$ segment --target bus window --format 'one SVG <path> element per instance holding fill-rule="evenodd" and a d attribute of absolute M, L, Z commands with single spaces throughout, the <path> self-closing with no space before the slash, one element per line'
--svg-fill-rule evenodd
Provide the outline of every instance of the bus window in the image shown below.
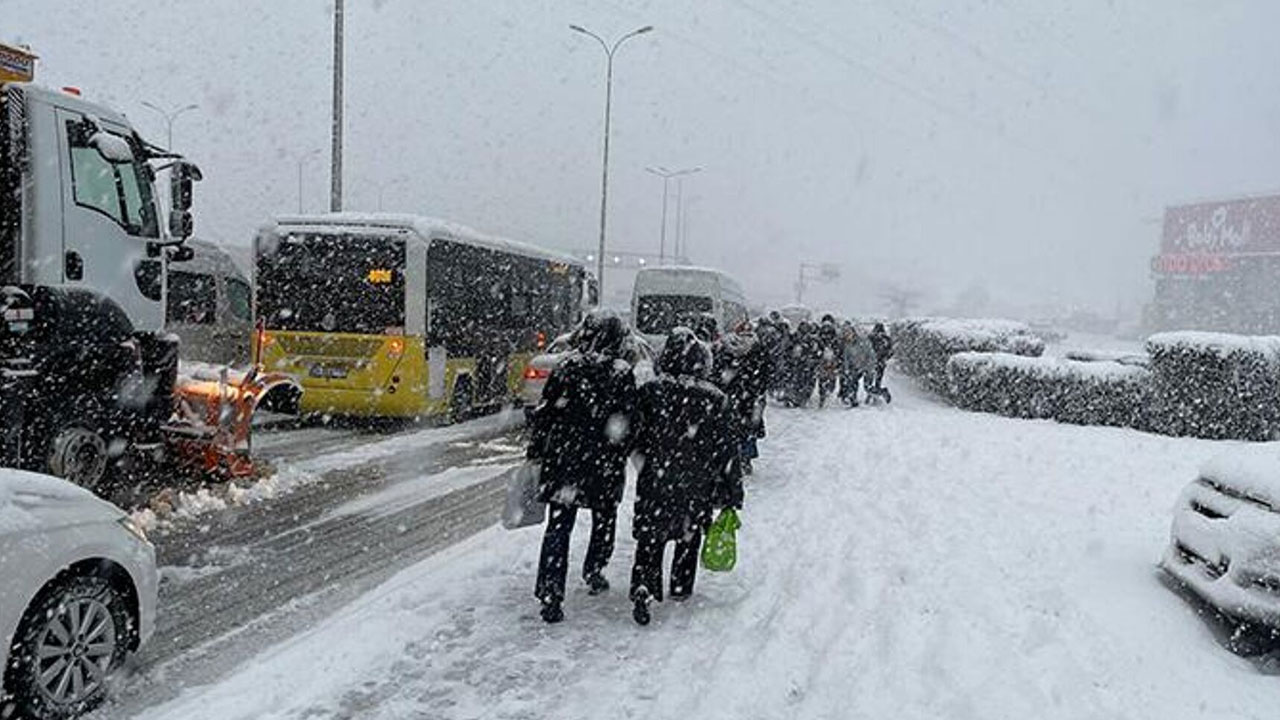
<path fill-rule="evenodd" d="M 404 328 L 405 298 L 405 241 L 398 238 L 318 234 L 292 235 L 281 239 L 274 252 L 260 254 L 258 258 L 258 312 L 269 328 L 285 331 L 308 332 L 332 332 L 381 335 L 389 328 Z"/>
<path fill-rule="evenodd" d="M 210 324 L 215 321 L 217 302 L 215 278 L 211 275 L 178 271 L 170 271 L 168 281 L 168 316 L 170 322 L 185 324 Z"/>

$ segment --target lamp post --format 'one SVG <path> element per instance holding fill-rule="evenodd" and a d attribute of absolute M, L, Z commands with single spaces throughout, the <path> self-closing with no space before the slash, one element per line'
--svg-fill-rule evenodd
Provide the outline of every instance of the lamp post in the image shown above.
<path fill-rule="evenodd" d="M 650 32 L 654 29 L 651 25 L 642 27 L 620 37 L 611 45 L 598 35 L 579 25 L 570 25 L 570 30 L 594 38 L 600 45 L 606 56 L 606 88 L 604 118 L 601 205 L 599 238 L 597 260 L 597 280 L 600 296 L 604 298 L 604 258 L 606 250 L 607 208 L 611 119 L 611 110 L 613 67 L 614 56 L 622 44 L 632 38 Z"/>
<path fill-rule="evenodd" d="M 304 164 L 311 158 L 319 154 L 321 150 L 312 150 L 300 156 L 297 160 L 298 188 L 298 213 L 302 214 L 304 210 L 303 205 Z"/>
<path fill-rule="evenodd" d="M 332 126 L 330 212 L 341 212 L 343 208 L 343 140 L 344 116 L 344 0 L 334 0 L 333 51 Z"/>
<path fill-rule="evenodd" d="M 659 265 L 665 264 L 665 252 L 667 223 L 667 212 L 669 189 L 669 181 L 673 178 L 681 178 L 701 171 L 702 167 L 696 167 L 672 171 L 660 166 L 646 168 L 646 171 L 663 179 L 662 216 L 660 238 Z"/>
<path fill-rule="evenodd" d="M 199 105 L 191 104 L 167 111 L 155 104 L 146 101 L 142 101 L 141 105 L 156 112 L 162 116 L 165 120 L 167 128 L 167 144 L 166 149 L 173 150 L 173 127 L 174 123 L 178 117 L 187 112 L 199 109 Z"/>

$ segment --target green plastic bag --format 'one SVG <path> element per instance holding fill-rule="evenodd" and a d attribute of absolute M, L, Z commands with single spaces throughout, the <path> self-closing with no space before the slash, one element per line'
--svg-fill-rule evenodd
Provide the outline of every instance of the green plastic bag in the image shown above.
<path fill-rule="evenodd" d="M 736 531 L 742 526 L 735 509 L 727 508 L 721 511 L 706 533 L 701 552 L 701 563 L 708 571 L 723 572 L 731 571 L 735 566 L 737 557 L 736 544 Z"/>

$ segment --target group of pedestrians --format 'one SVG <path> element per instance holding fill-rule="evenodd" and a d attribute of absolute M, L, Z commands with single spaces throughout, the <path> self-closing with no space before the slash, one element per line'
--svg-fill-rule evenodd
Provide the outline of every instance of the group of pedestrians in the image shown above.
<path fill-rule="evenodd" d="M 816 388 L 819 407 L 825 406 L 829 398 L 835 396 L 848 407 L 857 407 L 863 400 L 891 402 L 891 394 L 883 384 L 884 371 L 893 352 L 892 341 L 883 323 L 875 323 L 870 332 L 864 332 L 849 320 L 838 321 L 832 314 L 824 315 L 818 324 L 804 319 L 794 327 L 775 311 L 761 321 L 760 336 L 772 361 L 772 374 L 769 381 L 769 391 L 791 407 L 804 407 L 810 403 Z"/>
<path fill-rule="evenodd" d="M 592 530 L 581 574 L 591 596 L 610 589 L 604 573 L 614 551 L 618 507 L 623 498 L 628 460 L 634 458 L 639 469 L 632 526 L 636 547 L 629 587 L 635 621 L 643 625 L 650 621 L 650 603 L 664 599 L 663 562 L 667 544 L 674 544 L 667 594 L 676 601 L 688 598 L 693 591 L 702 539 L 717 510 L 741 509 L 744 499 L 742 476 L 750 471 L 756 439 L 764 435 L 763 410 L 770 372 L 768 357 L 749 325 L 719 338 L 713 321 L 673 329 L 666 338 L 653 380 L 638 386 L 633 367 L 622 358 L 628 330 L 618 317 L 605 315 L 590 317 L 579 330 L 576 349 L 549 375 L 540 404 L 531 415 L 528 458 L 541 464 L 538 499 L 549 505 L 535 589 L 543 620 L 552 623 L 562 621 L 570 539 L 579 509 L 591 511 Z"/>

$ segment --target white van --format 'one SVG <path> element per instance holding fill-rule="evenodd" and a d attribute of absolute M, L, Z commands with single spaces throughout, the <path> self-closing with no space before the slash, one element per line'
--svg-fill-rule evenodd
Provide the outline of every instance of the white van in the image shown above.
<path fill-rule="evenodd" d="M 732 330 L 748 319 L 745 297 L 739 283 L 732 276 L 714 269 L 687 267 L 660 267 L 640 270 L 636 276 L 631 308 L 636 330 L 656 348 L 660 347 L 668 332 L 679 325 L 694 327 L 698 317 L 705 314 L 714 317 L 721 332 Z"/>
<path fill-rule="evenodd" d="M 252 331 L 251 287 L 247 278 L 227 251 L 213 243 L 192 238 L 186 245 L 194 252 L 191 260 L 170 263 L 168 270 L 166 328 L 180 338 L 180 357 L 187 361 L 199 361 L 220 365 L 243 366 L 249 362 Z"/>

